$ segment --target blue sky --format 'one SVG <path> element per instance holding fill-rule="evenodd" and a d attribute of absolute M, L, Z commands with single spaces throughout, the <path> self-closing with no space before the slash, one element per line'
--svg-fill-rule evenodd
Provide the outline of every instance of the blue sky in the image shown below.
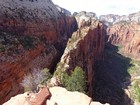
<path fill-rule="evenodd" d="M 78 12 L 84 10 L 90 12 L 95 12 L 98 16 L 101 15 L 109 14 L 113 13 L 111 14 L 127 15 L 127 14 L 136 12 L 140 11 L 140 0 L 51 0 L 56 4 L 57 4 L 62 7 L 68 10 L 73 13 L 73 12 L 77 11 Z"/>

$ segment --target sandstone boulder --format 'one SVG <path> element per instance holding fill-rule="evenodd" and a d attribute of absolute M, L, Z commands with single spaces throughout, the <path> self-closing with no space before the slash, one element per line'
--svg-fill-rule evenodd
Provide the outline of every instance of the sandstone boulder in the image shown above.
<path fill-rule="evenodd" d="M 104 105 L 98 102 L 93 102 L 91 98 L 84 94 L 79 92 L 72 92 L 68 91 L 64 88 L 60 87 L 53 87 L 49 89 L 49 90 L 51 94 L 51 96 L 50 95 L 47 88 L 45 88 L 41 89 L 38 93 L 27 93 L 21 94 L 11 98 L 8 102 L 7 102 L 2 105 Z M 103 104 L 106 105 L 110 105 L 108 104 Z M 49 95 L 50 97 L 48 97 Z M 43 100 L 45 101 L 42 101 Z"/>
<path fill-rule="evenodd" d="M 86 95 L 82 93 L 76 92 L 72 92 L 68 91 L 64 88 L 60 87 L 53 87 L 49 89 L 51 93 L 52 97 L 51 95 L 50 102 L 51 100 L 55 102 L 59 105 L 89 105 L 89 103 L 93 100 L 91 98 Z"/>
<path fill-rule="evenodd" d="M 3 104 L 4 105 L 29 105 L 30 103 L 28 99 L 29 96 L 27 94 L 29 93 L 23 93 L 25 94 L 20 94 L 16 96 L 11 98 L 10 100 Z"/>

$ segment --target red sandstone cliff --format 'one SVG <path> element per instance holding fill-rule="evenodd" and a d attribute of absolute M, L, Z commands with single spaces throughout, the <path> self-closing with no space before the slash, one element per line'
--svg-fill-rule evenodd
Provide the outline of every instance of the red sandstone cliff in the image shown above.
<path fill-rule="evenodd" d="M 105 34 L 104 26 L 103 24 L 94 19 L 92 20 L 91 18 L 93 17 L 88 18 L 85 14 L 83 17 L 83 15 L 79 17 L 79 15 L 78 14 L 77 21 L 79 24 L 79 29 L 75 32 L 73 33 L 71 38 L 69 40 L 67 44 L 67 46 L 62 57 L 61 58 L 60 62 L 56 70 L 58 72 L 65 71 L 69 72 L 69 71 L 74 69 L 76 66 L 80 66 L 85 71 L 87 80 L 88 82 L 87 84 L 88 88 L 88 92 L 89 96 L 92 96 L 93 90 L 92 92 L 93 88 L 94 72 L 95 68 L 94 66 L 96 61 L 99 60 L 103 60 L 104 44 L 104 32 Z"/>
<path fill-rule="evenodd" d="M 66 45 L 68 39 L 71 35 L 73 31 L 77 30 L 77 25 L 76 21 L 74 17 L 66 17 L 65 15 L 58 11 L 54 5 L 51 0 L 41 1 L 34 1 L 28 0 L 24 1 L 20 0 L 1 0 L 0 3 L 0 31 L 5 32 L 11 33 L 8 40 L 9 40 L 14 37 L 12 36 L 16 34 L 15 41 L 16 37 L 24 36 L 31 36 L 38 39 L 34 47 L 34 48 L 26 50 L 22 48 L 21 49 L 21 53 L 10 55 L 7 54 L 8 45 L 2 45 L 5 47 L 6 51 L 4 52 L 0 52 L 0 91 L 0 104 L 1 104 L 7 100 L 12 96 L 17 94 L 23 91 L 19 84 L 25 75 L 33 69 L 39 68 L 40 69 L 45 67 L 52 68 L 53 68 L 54 65 L 56 61 L 55 61 L 61 54 Z M 19 44 L 16 46 L 21 46 L 20 41 Z M 6 38 L 5 37 L 4 42 L 6 42 L 5 40 Z M 1 40 L 0 43 L 1 45 Z"/>
<path fill-rule="evenodd" d="M 125 22 L 121 22 L 116 24 L 112 25 L 114 26 L 110 26 L 107 28 L 107 32 L 108 42 L 111 42 L 111 44 L 118 45 L 123 48 L 122 51 L 124 54 L 128 54 L 127 55 L 137 59 L 140 59 L 140 35 L 139 37 L 140 31 L 140 25 L 136 22 L 129 22 L 131 23 Z"/>

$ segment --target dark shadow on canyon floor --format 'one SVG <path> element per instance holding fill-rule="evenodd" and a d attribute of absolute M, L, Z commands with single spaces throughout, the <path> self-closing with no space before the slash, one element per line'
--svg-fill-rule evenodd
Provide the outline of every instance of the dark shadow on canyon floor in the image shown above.
<path fill-rule="evenodd" d="M 93 98 L 94 101 L 99 101 L 103 103 L 110 103 L 110 105 L 128 105 L 128 103 L 132 100 L 127 97 L 123 98 L 125 97 L 123 96 L 127 96 L 122 88 L 123 88 L 123 83 L 128 77 L 131 78 L 127 70 L 131 65 L 130 63 L 131 59 L 125 57 L 118 53 L 119 49 L 117 46 L 114 46 L 110 44 L 106 44 L 105 48 L 105 52 L 104 61 L 100 62 L 102 61 L 97 62 L 96 66 L 97 65 L 95 73 L 94 89 Z M 127 101 L 126 99 L 127 98 Z"/>

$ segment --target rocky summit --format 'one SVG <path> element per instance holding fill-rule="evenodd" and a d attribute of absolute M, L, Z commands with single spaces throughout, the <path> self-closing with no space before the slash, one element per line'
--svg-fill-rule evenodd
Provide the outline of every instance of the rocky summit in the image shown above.
<path fill-rule="evenodd" d="M 11 98 L 8 102 L 7 102 L 2 105 L 110 105 L 108 104 L 102 104 L 98 102 L 93 102 L 91 98 L 86 95 L 82 93 L 76 92 L 77 91 L 73 92 L 68 91 L 64 88 L 60 87 L 53 87 L 49 89 L 48 88 L 44 88 L 42 89 L 37 93 L 36 94 L 32 93 L 28 93 L 20 94 L 16 96 Z"/>
<path fill-rule="evenodd" d="M 78 24 L 79 29 L 75 32 L 73 33 L 71 38 L 69 40 L 65 49 L 64 53 L 61 58 L 60 63 L 57 67 L 56 70 L 56 72 L 64 71 L 68 71 L 69 72 L 74 69 L 77 65 L 81 67 L 85 70 L 87 79 L 88 89 L 89 92 L 88 93 L 91 97 L 92 95 L 92 91 L 94 76 L 94 66 L 96 61 L 101 61 L 103 60 L 104 44 L 104 39 L 105 29 L 103 24 L 98 21 L 94 15 L 94 13 L 92 17 L 92 13 L 88 13 L 84 12 L 84 14 L 83 14 L 80 13 L 76 15 L 76 17 Z M 92 18 L 91 16 L 87 14 L 91 14 Z M 93 43 L 90 43 L 91 42 Z M 94 59 L 91 59 L 92 58 Z"/>

